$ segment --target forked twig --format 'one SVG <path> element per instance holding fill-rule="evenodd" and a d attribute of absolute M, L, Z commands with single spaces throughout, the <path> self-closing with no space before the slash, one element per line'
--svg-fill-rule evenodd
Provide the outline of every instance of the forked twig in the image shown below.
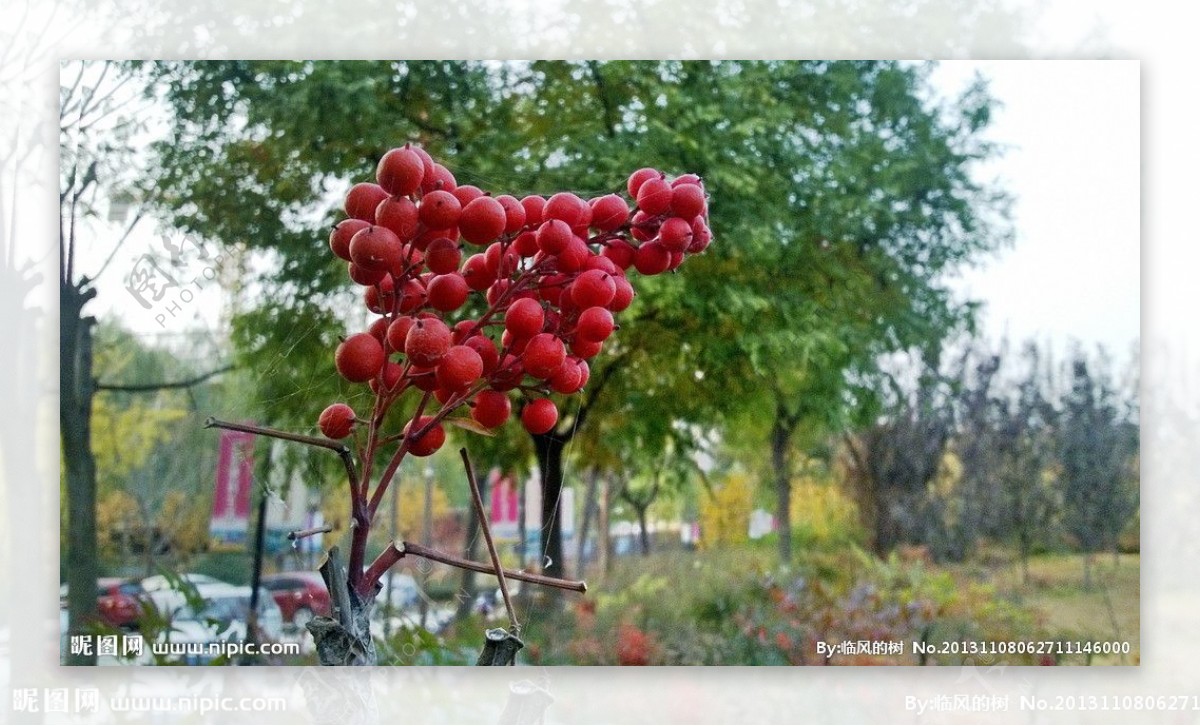
<path fill-rule="evenodd" d="M 474 469 L 466 448 L 460 448 L 460 455 L 463 461 L 471 491 L 475 511 L 497 578 L 510 623 L 510 632 L 514 635 L 519 635 L 520 627 L 515 615 L 505 577 L 490 529 L 490 523 L 483 507 L 482 497 Z"/>
<path fill-rule="evenodd" d="M 332 439 L 303 435 L 260 426 L 222 421 L 209 416 L 204 423 L 205 428 L 218 428 L 265 436 L 331 450 L 339 455 L 344 464 L 352 487 L 357 482 L 358 478 L 350 449 L 344 444 Z"/>

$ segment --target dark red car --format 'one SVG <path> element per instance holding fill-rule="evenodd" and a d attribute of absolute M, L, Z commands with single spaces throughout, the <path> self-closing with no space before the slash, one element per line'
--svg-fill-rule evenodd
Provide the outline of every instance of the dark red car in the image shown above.
<path fill-rule="evenodd" d="M 284 622 L 292 624 L 297 627 L 302 627 L 315 615 L 330 615 L 330 598 L 324 583 L 319 574 L 312 572 L 296 571 L 263 576 L 261 585 L 270 592 L 282 613 Z"/>
<path fill-rule="evenodd" d="M 97 583 L 97 610 L 101 621 L 112 627 L 130 629 L 136 628 L 138 619 L 142 616 L 146 601 L 145 591 L 137 581 L 123 578 L 98 578 Z M 60 587 L 60 603 L 65 607 L 68 588 L 65 584 Z"/>

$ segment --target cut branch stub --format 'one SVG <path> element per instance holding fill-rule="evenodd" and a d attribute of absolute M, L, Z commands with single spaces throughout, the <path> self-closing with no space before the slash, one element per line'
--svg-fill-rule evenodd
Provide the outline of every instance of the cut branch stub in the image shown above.
<path fill-rule="evenodd" d="M 317 616 L 308 621 L 307 628 L 313 637 L 319 660 L 322 665 L 377 665 L 377 657 L 370 631 L 370 617 L 374 596 L 362 597 L 350 588 L 346 571 L 340 560 L 340 555 L 337 547 L 332 547 L 319 568 L 331 598 L 331 617 Z"/>

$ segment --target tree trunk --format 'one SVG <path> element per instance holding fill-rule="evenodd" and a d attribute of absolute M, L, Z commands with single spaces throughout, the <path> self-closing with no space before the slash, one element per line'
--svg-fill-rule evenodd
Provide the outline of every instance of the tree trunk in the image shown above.
<path fill-rule="evenodd" d="M 790 563 L 792 558 L 790 509 L 791 505 L 790 444 L 795 424 L 788 423 L 781 409 L 776 414 L 771 433 L 771 453 L 777 499 L 776 514 L 780 562 L 786 565 Z"/>
<path fill-rule="evenodd" d="M 562 463 L 565 446 L 565 442 L 551 434 L 533 436 L 541 481 L 542 551 L 545 556 L 539 564 L 546 576 L 565 578 L 563 562 L 562 520 L 558 513 L 563 483 L 563 474 Z"/>
<path fill-rule="evenodd" d="M 646 516 L 648 507 L 635 508 L 639 524 L 639 530 L 642 555 L 647 557 L 650 553 L 650 541 L 647 527 Z"/>
<path fill-rule="evenodd" d="M 461 597 L 455 616 L 459 621 L 469 616 L 477 593 L 474 571 L 464 568 L 462 572 L 461 587 Z M 465 558 L 469 560 L 476 560 L 477 549 L 476 542 L 480 537 L 480 526 L 479 519 L 474 513 L 473 509 L 468 508 L 468 517 L 466 533 L 466 545 L 464 553 Z M 487 501 L 489 477 L 484 477 L 479 482 L 481 498 Z"/>
<path fill-rule="evenodd" d="M 596 497 L 599 475 L 597 470 L 593 468 L 589 473 L 589 477 L 585 495 L 584 506 L 577 541 L 577 548 L 576 571 L 579 579 L 584 579 L 584 575 L 586 560 L 586 547 L 591 521 L 594 517 L 596 509 Z"/>
<path fill-rule="evenodd" d="M 67 558 L 68 612 L 71 635 L 80 635 L 96 617 L 98 565 L 96 527 L 96 469 L 91 443 L 91 421 L 94 392 L 92 347 L 92 332 L 95 318 L 82 316 L 82 308 L 92 296 L 69 285 L 60 285 L 60 422 L 68 504 Z M 68 665 L 95 665 L 96 659 L 94 645 L 89 653 L 67 654 Z"/>
<path fill-rule="evenodd" d="M 602 575 L 609 574 L 611 566 L 610 510 L 611 504 L 611 491 L 609 477 L 606 475 L 601 482 L 600 501 L 598 524 L 599 533 L 598 544 L 599 569 Z"/>

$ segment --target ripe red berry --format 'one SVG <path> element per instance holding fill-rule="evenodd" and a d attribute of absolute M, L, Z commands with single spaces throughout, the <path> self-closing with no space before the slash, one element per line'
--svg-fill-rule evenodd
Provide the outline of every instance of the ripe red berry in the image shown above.
<path fill-rule="evenodd" d="M 377 165 L 376 178 L 380 186 L 392 195 L 402 196 L 412 194 L 419 189 L 425 171 L 423 159 L 409 147 L 393 149 L 384 154 Z"/>
<path fill-rule="evenodd" d="M 458 309 L 466 302 L 470 290 L 463 276 L 456 272 L 435 276 L 427 286 L 427 302 L 435 309 L 446 312 Z"/>
<path fill-rule="evenodd" d="M 670 206 L 671 213 L 686 220 L 690 220 L 704 213 L 706 204 L 706 198 L 703 190 L 699 185 L 687 183 L 681 184 L 677 180 L 672 186 Z"/>
<path fill-rule="evenodd" d="M 570 288 L 571 299 L 579 308 L 587 308 L 597 306 L 607 306 L 612 300 L 616 292 L 616 284 L 611 274 L 601 270 L 593 269 L 580 274 Z"/>
<path fill-rule="evenodd" d="M 627 241 L 623 239 L 615 239 L 608 242 L 603 248 L 601 253 L 604 257 L 613 261 L 616 265 L 622 269 L 628 269 L 633 263 L 636 248 Z"/>
<path fill-rule="evenodd" d="M 386 338 L 387 331 L 391 321 L 385 317 L 381 317 L 372 322 L 366 331 L 382 343 Z"/>
<path fill-rule="evenodd" d="M 506 218 L 506 222 L 504 232 L 511 234 L 515 233 L 524 227 L 526 223 L 527 214 L 521 202 L 511 195 L 501 195 L 496 197 L 496 201 L 500 203 L 505 212 Z"/>
<path fill-rule="evenodd" d="M 649 179 L 641 185 L 636 196 L 637 204 L 640 209 L 650 215 L 655 216 L 669 211 L 672 197 L 672 190 L 669 184 L 664 180 L 660 179 Z"/>
<path fill-rule="evenodd" d="M 366 289 L 364 295 L 364 301 L 367 308 L 372 312 L 379 314 L 386 314 L 391 312 L 395 301 L 393 278 L 385 277 L 376 285 Z"/>
<path fill-rule="evenodd" d="M 348 265 L 348 273 L 350 278 L 356 283 L 362 285 L 374 285 L 381 281 L 389 272 L 383 269 L 376 270 L 363 268 L 350 261 Z"/>
<path fill-rule="evenodd" d="M 692 224 L 692 240 L 687 250 L 689 254 L 696 254 L 704 252 L 710 243 L 712 238 L 712 233 L 708 226 L 702 218 L 696 218 Z"/>
<path fill-rule="evenodd" d="M 452 192 L 457 186 L 455 177 L 447 168 L 440 164 L 434 163 L 431 167 L 427 167 L 422 181 L 421 190 L 424 195 L 437 190 Z"/>
<path fill-rule="evenodd" d="M 541 333 L 532 337 L 526 346 L 522 356 L 523 365 L 527 373 L 536 378 L 546 379 L 554 375 L 562 365 L 566 355 L 566 350 L 563 341 L 552 333 Z"/>
<path fill-rule="evenodd" d="M 505 315 L 504 321 L 505 329 L 517 338 L 530 338 L 541 331 L 544 323 L 544 313 L 542 307 L 537 301 L 527 298 L 522 298 L 511 303 Z"/>
<path fill-rule="evenodd" d="M 507 216 L 503 206 L 495 199 L 485 196 L 480 196 L 463 207 L 458 223 L 461 235 L 468 242 L 479 245 L 487 244 L 496 239 L 505 229 L 507 222 Z"/>
<path fill-rule="evenodd" d="M 601 307 L 590 307 L 580 314 L 576 328 L 576 336 L 584 340 L 602 342 L 611 335 L 615 327 L 615 322 L 611 313 L 608 309 Z"/>
<path fill-rule="evenodd" d="M 437 387 L 436 373 L 434 367 L 426 367 L 413 365 L 409 370 L 408 377 L 414 386 L 425 392 L 433 392 Z"/>
<path fill-rule="evenodd" d="M 376 225 L 371 225 L 359 231 L 352 237 L 349 249 L 352 261 L 360 267 L 370 270 L 388 270 L 401 253 L 401 243 L 399 239 L 392 231 L 385 227 Z"/>
<path fill-rule="evenodd" d="M 479 354 L 483 364 L 483 370 L 485 374 L 489 374 L 493 372 L 499 361 L 499 353 L 494 342 L 489 338 L 483 335 L 474 335 L 464 341 L 463 344 L 473 349 Z"/>
<path fill-rule="evenodd" d="M 623 311 L 629 307 L 635 295 L 632 285 L 625 276 L 617 276 L 614 278 L 615 288 L 614 296 L 608 307 L 614 313 Z"/>
<path fill-rule="evenodd" d="M 458 224 L 461 213 L 461 206 L 459 202 L 450 192 L 442 190 L 435 190 L 423 195 L 419 210 L 419 220 L 429 228 L 442 229 L 454 227 Z"/>
<path fill-rule="evenodd" d="M 645 182 L 651 179 L 663 179 L 663 174 L 659 171 L 652 168 L 643 168 L 634 172 L 630 176 L 627 183 L 627 190 L 630 196 L 636 199 L 640 189 Z"/>
<path fill-rule="evenodd" d="M 495 281 L 495 276 L 488 271 L 485 257 L 483 253 L 473 255 L 466 260 L 462 270 L 462 274 L 468 285 L 472 290 L 479 291 L 487 290 Z"/>
<path fill-rule="evenodd" d="M 536 435 L 544 434 L 551 430 L 558 421 L 558 410 L 552 400 L 545 398 L 541 398 L 533 401 L 524 407 L 521 413 L 522 424 L 529 433 Z"/>
<path fill-rule="evenodd" d="M 344 209 L 350 217 L 374 223 L 375 219 L 375 212 L 380 203 L 390 195 L 378 184 L 368 183 L 360 183 L 352 186 L 345 197 Z"/>
<path fill-rule="evenodd" d="M 403 375 L 403 367 L 394 361 L 389 361 L 384 364 L 381 376 L 385 390 L 391 391 L 398 385 Z M 378 388 L 375 378 L 370 383 L 372 390 L 378 393 Z"/>
<path fill-rule="evenodd" d="M 486 390 L 480 392 L 475 399 L 471 414 L 475 421 L 487 428 L 496 428 L 506 423 L 511 414 L 511 402 L 507 395 L 501 392 L 493 390 Z"/>
<path fill-rule="evenodd" d="M 539 248 L 547 254 L 556 255 L 563 251 L 568 245 L 574 236 L 570 227 L 566 222 L 556 219 L 549 219 L 541 224 L 537 231 L 536 241 Z"/>
<path fill-rule="evenodd" d="M 452 193 L 459 200 L 460 204 L 464 209 L 472 201 L 484 195 L 484 192 L 476 186 L 472 185 L 460 185 L 454 189 Z"/>
<path fill-rule="evenodd" d="M 512 250 L 505 250 L 500 242 L 495 242 L 489 246 L 485 252 L 485 259 L 489 273 L 501 279 L 507 278 L 515 272 L 520 257 Z"/>
<path fill-rule="evenodd" d="M 556 219 L 563 221 L 572 228 L 580 224 L 583 218 L 586 203 L 574 194 L 567 192 L 561 192 L 549 197 L 542 211 L 543 220 Z"/>
<path fill-rule="evenodd" d="M 393 320 L 388 327 L 386 335 L 387 342 L 392 351 L 401 352 L 404 350 L 406 339 L 409 331 L 415 322 L 415 318 L 408 316 L 401 316 Z"/>
<path fill-rule="evenodd" d="M 624 199 L 614 193 L 593 200 L 591 205 L 592 209 L 591 225 L 600 231 L 609 232 L 614 231 L 629 219 L 630 211 Z"/>
<path fill-rule="evenodd" d="M 611 275 L 624 274 L 621 268 L 616 265 L 612 260 L 607 257 L 597 254 L 590 255 L 585 265 L 585 270 L 601 270 Z"/>
<path fill-rule="evenodd" d="M 466 388 L 479 379 L 483 372 L 483 364 L 481 356 L 473 348 L 463 345 L 456 345 L 448 349 L 437 366 L 436 373 L 439 386 L 450 391 L 459 391 Z"/>
<path fill-rule="evenodd" d="M 532 226 L 540 225 L 544 221 L 543 212 L 546 201 L 543 197 L 536 195 L 531 195 L 521 199 L 521 205 L 526 213 L 525 224 Z"/>
<path fill-rule="evenodd" d="M 382 345 L 376 338 L 368 333 L 358 333 L 350 336 L 338 346 L 335 352 L 335 365 L 340 374 L 349 381 L 361 383 L 372 379 L 380 372 L 386 359 Z"/>
<path fill-rule="evenodd" d="M 559 271 L 569 273 L 578 271 L 584 267 L 589 257 L 592 253 L 584 240 L 573 233 L 565 248 L 555 256 Z"/>
<path fill-rule="evenodd" d="M 461 251 L 456 243 L 450 239 L 443 237 L 431 241 L 424 251 L 424 260 L 429 271 L 438 274 L 446 274 L 457 271 L 461 261 Z"/>
<path fill-rule="evenodd" d="M 405 339 L 404 352 L 411 362 L 419 366 L 435 366 L 452 344 L 452 334 L 449 328 L 440 320 L 436 318 L 420 318 L 413 323 Z"/>
<path fill-rule="evenodd" d="M 329 406 L 320 414 L 318 424 L 321 431 L 326 437 L 334 439 L 343 439 L 351 433 L 356 418 L 353 410 L 347 405 L 343 403 L 336 403 Z"/>
<path fill-rule="evenodd" d="M 594 357 L 600 353 L 603 347 L 603 343 L 599 341 L 587 340 L 577 336 L 572 342 L 570 348 L 572 353 L 576 356 L 582 359 L 588 359 Z"/>
<path fill-rule="evenodd" d="M 329 243 L 331 251 L 338 257 L 347 261 L 351 260 L 349 248 L 350 241 L 357 232 L 370 226 L 370 223 L 359 219 L 348 219 L 336 224 L 330 234 Z"/>
<path fill-rule="evenodd" d="M 506 354 L 503 360 L 491 377 L 491 385 L 493 389 L 500 391 L 512 390 L 520 385 L 524 377 L 524 369 L 519 359 L 515 355 Z"/>
<path fill-rule="evenodd" d="M 634 258 L 634 266 L 638 272 L 644 275 L 657 275 L 667 270 L 671 261 L 671 252 L 658 242 L 646 242 L 637 248 Z"/>
<path fill-rule="evenodd" d="M 580 374 L 580 378 L 577 390 L 582 390 L 586 385 L 590 379 L 590 368 L 586 360 L 581 359 L 577 361 L 577 367 Z"/>
<path fill-rule="evenodd" d="M 664 221 L 659 231 L 659 242 L 671 252 L 682 252 L 687 249 L 692 240 L 692 225 L 688 220 L 678 217 L 671 217 Z"/>
<path fill-rule="evenodd" d="M 561 394 L 571 394 L 580 390 L 581 372 L 578 365 L 579 359 L 572 357 L 568 357 L 549 381 L 551 389 Z"/>
<path fill-rule="evenodd" d="M 375 214 L 376 223 L 389 229 L 403 242 L 410 242 L 417 236 L 419 225 L 419 213 L 416 204 L 407 197 L 389 197 L 379 204 Z"/>
<path fill-rule="evenodd" d="M 537 254 L 540 248 L 537 243 L 537 235 L 535 231 L 527 230 L 516 237 L 511 247 L 512 250 L 522 257 L 531 257 Z"/>
<path fill-rule="evenodd" d="M 398 308 L 399 312 L 405 314 L 411 313 L 426 303 L 427 294 L 425 287 L 418 279 L 407 279 L 402 287 Z"/>
<path fill-rule="evenodd" d="M 414 440 L 410 440 L 409 447 L 409 452 L 418 457 L 425 457 L 434 453 L 444 445 L 446 438 L 444 427 L 439 423 L 433 425 L 423 434 Z M 407 437 L 411 431 L 415 435 L 419 434 L 421 430 L 432 423 L 434 417 L 428 416 L 423 416 L 415 422 L 410 421 L 404 428 L 403 432 Z"/>

